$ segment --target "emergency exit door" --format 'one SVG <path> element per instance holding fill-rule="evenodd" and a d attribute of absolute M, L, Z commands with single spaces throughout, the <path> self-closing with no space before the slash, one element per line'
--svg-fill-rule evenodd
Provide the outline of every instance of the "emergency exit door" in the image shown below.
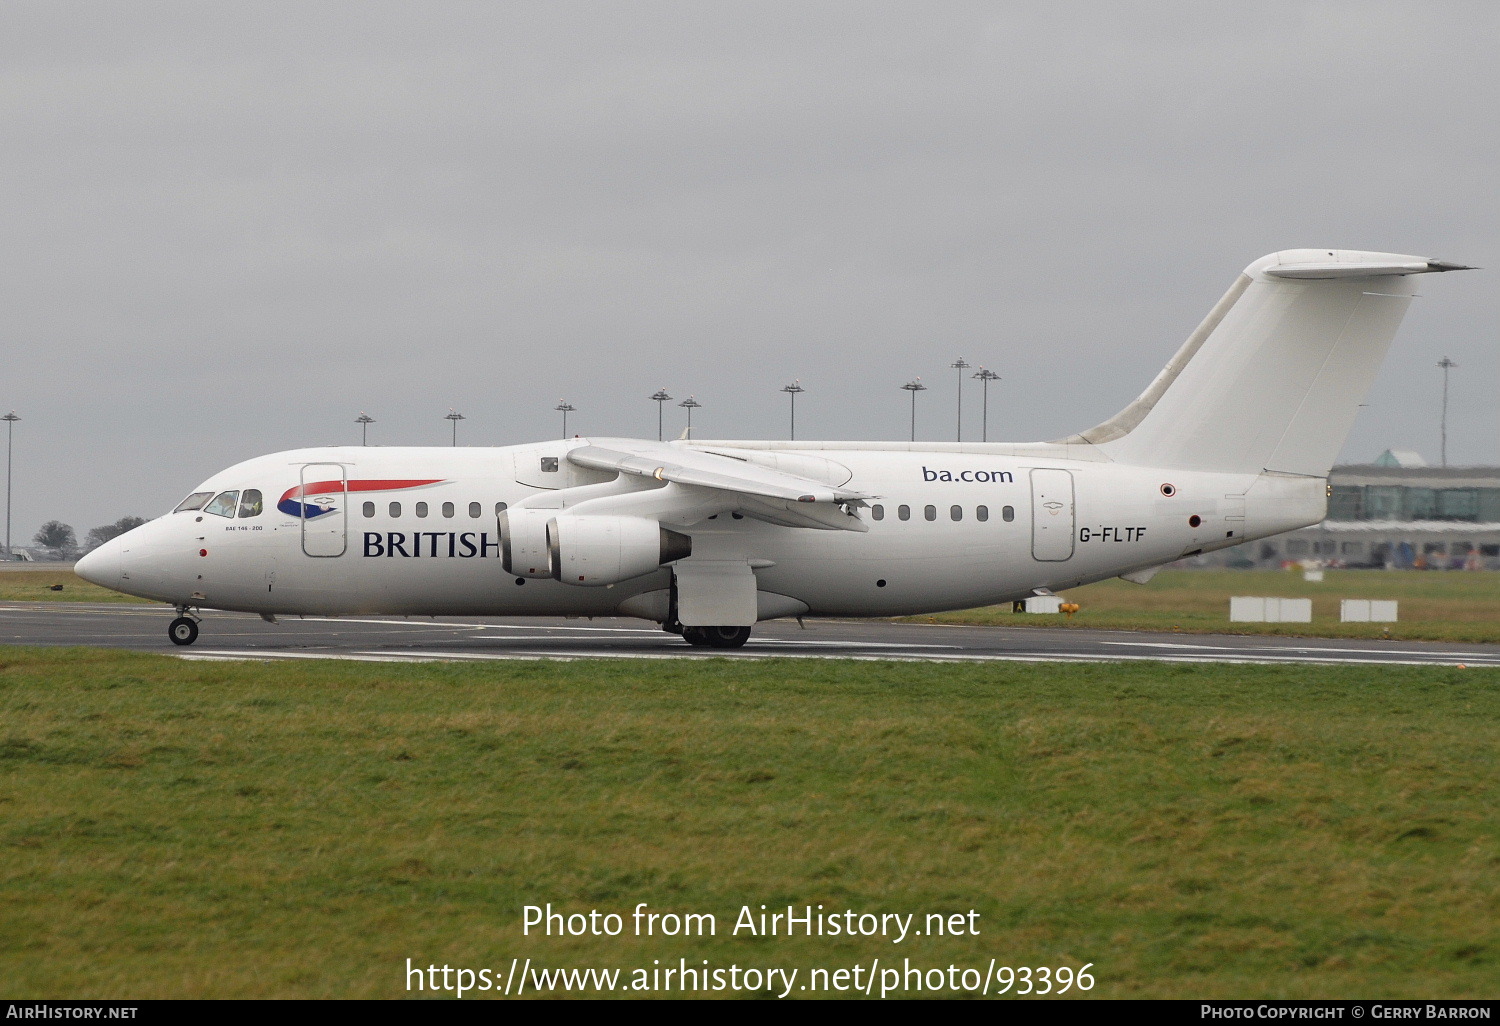
<path fill-rule="evenodd" d="M 1033 558 L 1038 561 L 1065 561 L 1071 558 L 1074 550 L 1075 520 L 1074 485 L 1071 471 L 1052 469 L 1032 469 L 1030 473 L 1032 493 L 1032 526 Z"/>
<path fill-rule="evenodd" d="M 346 551 L 347 493 L 345 470 L 338 464 L 309 464 L 302 467 L 299 494 L 296 500 L 300 506 L 302 548 L 306 555 L 316 557 L 339 557 Z"/>

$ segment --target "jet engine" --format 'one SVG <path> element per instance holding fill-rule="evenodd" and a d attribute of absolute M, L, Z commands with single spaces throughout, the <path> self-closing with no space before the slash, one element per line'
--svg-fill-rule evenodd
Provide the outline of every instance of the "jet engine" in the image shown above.
<path fill-rule="evenodd" d="M 692 545 L 689 537 L 662 527 L 656 521 L 639 517 L 598 515 L 558 515 L 547 524 L 547 538 L 552 576 L 560 582 L 577 586 L 606 586 L 650 573 L 663 564 L 690 556 Z"/>
<path fill-rule="evenodd" d="M 534 579 L 545 579 L 553 576 L 547 544 L 547 522 L 557 515 L 557 509 L 507 509 L 499 517 L 502 563 L 507 572 L 518 577 Z"/>

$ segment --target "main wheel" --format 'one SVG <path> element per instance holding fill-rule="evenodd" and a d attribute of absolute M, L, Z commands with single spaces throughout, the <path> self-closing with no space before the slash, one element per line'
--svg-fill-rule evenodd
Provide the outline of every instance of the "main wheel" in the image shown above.
<path fill-rule="evenodd" d="M 750 636 L 752 629 L 748 626 L 714 626 L 701 628 L 703 632 L 706 646 L 722 649 L 738 648 L 744 645 Z"/>
<path fill-rule="evenodd" d="M 168 636 L 173 643 L 180 646 L 192 645 L 197 639 L 200 629 L 195 621 L 186 617 L 178 617 L 169 623 Z"/>
<path fill-rule="evenodd" d="M 724 649 L 742 647 L 751 635 L 750 626 L 688 626 L 682 628 L 682 636 L 690 645 L 701 647 L 710 647 Z"/>

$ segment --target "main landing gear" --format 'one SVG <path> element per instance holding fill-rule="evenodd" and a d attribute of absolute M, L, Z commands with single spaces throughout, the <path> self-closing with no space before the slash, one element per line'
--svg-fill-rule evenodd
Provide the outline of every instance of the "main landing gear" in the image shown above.
<path fill-rule="evenodd" d="M 742 647 L 750 637 L 752 627 L 746 626 L 682 627 L 682 637 L 691 645 L 699 647 L 709 647 L 726 649 Z"/>
<path fill-rule="evenodd" d="M 199 634 L 198 619 L 190 614 L 189 607 L 179 606 L 177 610 L 179 614 L 168 626 L 168 637 L 175 645 L 184 646 L 193 644 L 197 639 Z"/>
<path fill-rule="evenodd" d="M 674 574 L 669 594 L 668 614 L 661 626 L 664 631 L 680 635 L 692 646 L 726 649 L 742 647 L 750 637 L 751 626 L 684 626 L 678 618 L 678 585 Z"/>

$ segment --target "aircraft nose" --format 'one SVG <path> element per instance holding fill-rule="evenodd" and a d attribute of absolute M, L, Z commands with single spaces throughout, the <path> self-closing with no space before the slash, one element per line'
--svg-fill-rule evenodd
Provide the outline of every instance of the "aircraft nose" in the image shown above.
<path fill-rule="evenodd" d="M 112 540 L 86 554 L 75 564 L 74 571 L 78 576 L 91 583 L 106 587 L 112 587 L 122 579 L 124 572 L 124 555 L 122 547 Z"/>

